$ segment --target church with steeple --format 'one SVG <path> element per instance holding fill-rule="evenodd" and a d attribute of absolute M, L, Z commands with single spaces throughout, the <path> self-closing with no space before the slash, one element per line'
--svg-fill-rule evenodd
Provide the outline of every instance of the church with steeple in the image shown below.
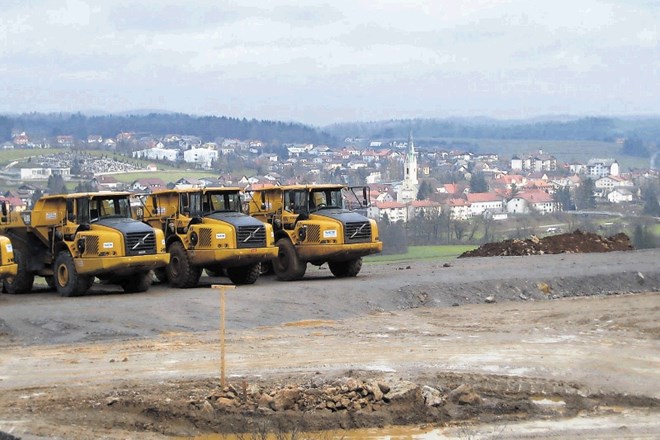
<path fill-rule="evenodd" d="M 397 201 L 401 203 L 407 203 L 416 200 L 419 185 L 417 176 L 418 172 L 417 160 L 417 156 L 415 152 L 412 134 L 412 130 L 410 130 L 404 161 L 404 178 L 397 192 Z"/>

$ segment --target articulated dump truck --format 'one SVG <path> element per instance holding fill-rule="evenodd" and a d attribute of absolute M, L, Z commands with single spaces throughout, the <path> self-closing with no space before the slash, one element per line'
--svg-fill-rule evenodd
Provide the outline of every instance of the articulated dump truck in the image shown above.
<path fill-rule="evenodd" d="M 270 262 L 277 254 L 272 226 L 242 213 L 242 191 L 238 188 L 217 188 L 160 190 L 144 197 L 144 213 L 142 220 L 151 226 L 164 232 L 168 251 L 170 255 L 170 263 L 163 269 L 156 271 L 157 278 L 175 287 L 186 288 L 197 286 L 203 269 L 214 275 L 226 274 L 234 284 L 254 284 L 260 275 L 261 263 Z"/>
<path fill-rule="evenodd" d="M 84 294 L 92 286 L 95 276 L 121 286 L 127 293 L 147 291 L 152 282 L 152 270 L 164 267 L 169 261 L 163 232 L 131 218 L 130 193 L 112 192 L 108 193 L 84 193 L 45 196 L 36 201 L 32 211 L 13 212 L 3 217 L 0 223 L 0 232 L 12 239 L 14 259 L 18 266 L 16 275 L 6 278 L 3 283 L 6 293 L 29 293 L 32 289 L 35 275 L 43 276 L 51 287 L 55 287 L 61 296 L 75 296 Z"/>
<path fill-rule="evenodd" d="M 8 277 L 14 277 L 17 273 L 17 264 L 15 263 L 13 247 L 11 240 L 7 236 L 0 235 L 0 280 L 4 279 Z M 6 203 L 2 203 L 2 219 L 6 222 L 8 211 L 8 206 Z"/>
<path fill-rule="evenodd" d="M 250 215 L 272 225 L 275 233 L 278 256 L 271 264 L 278 279 L 287 281 L 300 279 L 304 276 L 308 262 L 318 266 L 327 262 L 333 275 L 339 278 L 356 276 L 361 269 L 363 256 L 383 251 L 376 222 L 356 212 L 346 209 L 349 201 L 357 202 L 356 206 L 363 208 L 368 207 L 369 193 L 368 187 L 359 187 L 349 188 L 342 185 L 324 184 L 322 185 L 299 185 L 274 187 L 253 191 L 249 206 Z"/>

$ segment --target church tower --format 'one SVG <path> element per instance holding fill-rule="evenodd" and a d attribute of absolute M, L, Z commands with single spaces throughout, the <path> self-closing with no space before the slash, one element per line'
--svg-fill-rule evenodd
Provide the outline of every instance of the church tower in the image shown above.
<path fill-rule="evenodd" d="M 412 129 L 409 134 L 405 158 L 404 159 L 404 178 L 397 198 L 399 202 L 406 203 L 416 199 L 418 190 L 418 183 L 417 172 L 418 174 L 417 157 L 414 148 Z"/>

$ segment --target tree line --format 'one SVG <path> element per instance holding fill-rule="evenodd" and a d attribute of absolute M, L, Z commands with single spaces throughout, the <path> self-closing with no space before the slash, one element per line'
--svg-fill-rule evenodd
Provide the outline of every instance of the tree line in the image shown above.
<path fill-rule="evenodd" d="M 78 139 L 86 140 L 88 135 L 100 135 L 106 138 L 113 138 L 120 132 L 132 132 L 138 134 L 160 136 L 171 134 L 193 135 L 199 137 L 204 141 L 213 141 L 219 138 L 257 139 L 269 144 L 280 145 L 284 143 L 293 143 L 336 144 L 335 138 L 319 129 L 299 123 L 235 118 L 220 116 L 195 116 L 179 113 L 118 116 L 119 115 L 87 116 L 80 113 L 72 114 L 59 113 L 53 114 L 31 113 L 14 116 L 0 116 L 0 142 L 11 140 L 12 133 L 27 132 L 32 139 L 49 138 L 61 135 L 71 135 Z"/>
<path fill-rule="evenodd" d="M 385 140 L 406 139 L 411 131 L 415 134 L 416 144 L 422 144 L 427 140 L 442 138 L 530 140 L 585 141 L 614 141 L 619 138 L 632 138 L 622 149 L 622 153 L 646 157 L 649 153 L 646 144 L 656 146 L 660 145 L 660 118 L 634 119 L 596 117 L 586 117 L 567 121 L 502 121 L 482 118 L 473 120 L 439 119 L 422 119 L 340 123 L 325 127 L 328 133 L 339 138 L 347 137 Z"/>

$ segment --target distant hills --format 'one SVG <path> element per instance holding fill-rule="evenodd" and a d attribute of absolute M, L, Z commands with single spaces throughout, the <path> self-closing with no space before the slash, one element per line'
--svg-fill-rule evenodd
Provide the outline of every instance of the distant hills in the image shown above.
<path fill-rule="evenodd" d="M 85 139 L 90 135 L 100 135 L 105 138 L 114 137 L 123 132 L 130 132 L 140 136 L 162 137 L 168 134 L 193 135 L 208 141 L 227 138 L 246 139 L 257 139 L 271 144 L 294 143 L 335 144 L 335 138 L 316 128 L 298 123 L 291 123 L 275 121 L 264 121 L 241 119 L 222 116 L 195 116 L 178 113 L 159 113 L 119 115 L 104 115 L 90 116 L 79 113 L 74 114 L 64 113 L 50 114 L 30 113 L 28 114 L 0 116 L 0 142 L 11 140 L 11 133 L 25 132 L 32 138 L 47 138 L 62 135 L 71 135 L 78 139 Z"/>
<path fill-rule="evenodd" d="M 98 110 L 89 114 L 53 113 L 49 114 L 37 113 L 0 116 L 0 142 L 10 141 L 13 133 L 25 131 L 29 136 L 46 138 L 61 135 L 72 135 L 79 139 L 86 139 L 88 135 L 100 135 L 104 137 L 113 137 L 122 132 L 131 132 L 148 136 L 163 136 L 167 134 L 181 134 L 199 136 L 205 141 L 213 141 L 222 138 L 257 139 L 272 145 L 280 145 L 284 143 L 310 143 L 334 146 L 343 144 L 346 138 L 388 141 L 406 139 L 411 129 L 416 139 L 487 139 L 586 140 L 611 142 L 619 138 L 636 138 L 651 146 L 660 145 L 660 117 L 575 117 L 567 115 L 550 116 L 524 120 L 501 120 L 483 117 L 467 118 L 421 119 L 339 123 L 320 128 L 299 123 L 235 118 L 223 116 L 196 116 L 188 114 L 137 110 L 126 114 L 102 114 Z"/>
<path fill-rule="evenodd" d="M 406 139 L 411 129 L 416 139 L 462 138 L 467 139 L 509 139 L 613 141 L 619 138 L 636 138 L 658 145 L 660 141 L 660 117 L 613 118 L 597 117 L 585 117 L 579 118 L 567 116 L 539 118 L 531 120 L 500 120 L 485 118 L 459 118 L 399 120 L 345 123 L 327 126 L 323 130 L 336 137 L 365 138 L 375 140 Z"/>

